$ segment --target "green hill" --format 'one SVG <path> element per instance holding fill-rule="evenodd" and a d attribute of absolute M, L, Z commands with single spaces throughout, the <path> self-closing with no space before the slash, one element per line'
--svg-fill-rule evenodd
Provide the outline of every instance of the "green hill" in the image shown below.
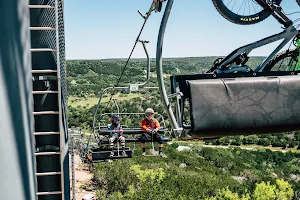
<path fill-rule="evenodd" d="M 93 187 L 97 192 L 98 199 L 197 199 L 216 200 L 226 199 L 230 200 L 289 199 L 298 195 L 300 189 L 299 182 L 300 164 L 299 150 L 300 132 L 262 135 L 238 136 L 225 137 L 218 139 L 183 143 L 174 141 L 169 144 L 164 145 L 163 152 L 169 157 L 165 158 L 155 157 L 142 157 L 139 144 L 132 159 L 123 159 L 110 163 L 98 163 L 93 170 L 93 185 L 83 187 Z M 67 71 L 69 123 L 69 127 L 81 127 L 89 131 L 92 126 L 93 114 L 103 89 L 115 85 L 125 64 L 126 59 L 108 59 L 104 60 L 93 60 L 67 61 Z M 167 127 L 169 127 L 167 115 L 160 99 L 159 90 L 149 92 L 137 93 L 115 92 L 120 112 L 143 113 L 147 107 L 151 107 L 162 115 Z M 164 59 L 163 66 L 167 91 L 170 93 L 170 85 L 169 76 L 176 74 L 194 74 L 201 73 L 209 69 L 217 57 L 203 57 L 201 58 L 170 58 Z M 131 83 L 144 82 L 146 77 L 146 59 L 133 59 L 129 64 L 118 86 L 127 86 Z M 112 101 L 108 104 L 110 93 L 103 95 L 103 100 L 100 109 L 101 113 L 116 112 L 117 108 Z M 135 116 L 123 118 L 121 124 L 139 127 L 141 118 Z M 151 78 L 148 86 L 157 86 L 155 70 L 155 59 L 151 60 Z M 260 57 L 254 57 L 249 60 L 250 67 L 258 65 L 264 58 Z M 191 147 L 192 151 L 177 152 L 178 145 L 186 145 Z M 256 147 L 261 147 L 279 150 L 288 148 L 294 151 L 281 152 Z M 109 118 L 105 117 L 103 124 L 109 123 Z M 252 150 L 242 150 L 249 146 Z M 215 147 L 217 146 L 230 148 L 224 149 Z M 236 148 L 232 146 L 239 146 L 242 148 Z"/>

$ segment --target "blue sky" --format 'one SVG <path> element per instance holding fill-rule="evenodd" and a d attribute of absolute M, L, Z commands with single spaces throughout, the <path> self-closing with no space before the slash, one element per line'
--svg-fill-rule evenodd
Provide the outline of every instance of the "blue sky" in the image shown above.
<path fill-rule="evenodd" d="M 65 0 L 65 20 L 66 54 L 66 59 L 93 59 L 116 58 L 127 58 L 130 53 L 143 22 L 143 18 L 137 12 L 139 9 L 143 14 L 148 10 L 152 0 L 90 0 L 86 1 L 80 0 Z M 213 5 L 211 0 L 175 0 L 166 31 L 163 52 L 163 57 L 190 57 L 213 56 L 224 56 L 228 54 L 236 48 L 282 31 L 281 26 L 272 16 L 266 20 L 257 24 L 249 26 L 243 26 L 234 24 L 224 19 L 216 10 Z M 157 36 L 163 12 L 159 13 L 153 13 L 148 20 L 140 39 L 151 41 L 147 46 L 150 57 L 155 57 L 156 53 L 156 48 Z M 269 45 L 257 49 L 251 52 L 250 56 L 267 56 L 280 42 L 276 42 Z M 282 6 L 285 12 L 288 13 L 299 11 L 300 9 L 295 0 L 283 0 Z M 132 58 L 144 58 L 145 55 L 141 44 L 139 42 L 133 54 Z M 300 18 L 300 14 L 290 15 L 291 19 Z"/>

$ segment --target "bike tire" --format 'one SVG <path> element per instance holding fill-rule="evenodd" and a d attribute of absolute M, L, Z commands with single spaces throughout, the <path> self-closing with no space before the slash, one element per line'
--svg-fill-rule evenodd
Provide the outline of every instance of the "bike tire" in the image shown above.
<path fill-rule="evenodd" d="M 296 0 L 297 3 L 300 7 L 300 0 Z"/>
<path fill-rule="evenodd" d="M 262 71 L 264 72 L 273 71 L 281 71 L 276 69 L 275 65 L 281 62 L 283 62 L 284 59 L 290 57 L 295 64 L 297 64 L 298 60 L 299 53 L 300 53 L 299 49 L 291 49 L 293 50 L 288 50 L 278 53 L 275 57 L 270 60 Z M 283 70 L 286 71 L 288 70 Z M 295 70 L 290 70 L 293 71 Z"/>
<path fill-rule="evenodd" d="M 251 15 L 245 16 L 237 14 L 231 11 L 223 2 L 223 0 L 212 0 L 213 4 L 216 9 L 224 18 L 233 23 L 241 25 L 248 25 L 255 24 L 264 20 L 272 14 L 272 10 L 268 8 L 261 10 L 261 11 Z M 278 5 L 280 4 L 282 0 L 275 0 Z M 300 4 L 300 0 L 296 0 L 299 1 Z"/>

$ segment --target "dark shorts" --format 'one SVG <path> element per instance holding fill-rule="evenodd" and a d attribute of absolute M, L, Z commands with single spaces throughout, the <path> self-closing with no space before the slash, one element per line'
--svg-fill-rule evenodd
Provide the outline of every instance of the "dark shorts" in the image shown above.
<path fill-rule="evenodd" d="M 153 138 L 153 142 L 158 142 L 160 144 L 164 143 L 163 142 L 163 137 L 160 135 L 156 133 L 152 135 L 152 134 L 147 133 L 143 133 L 141 137 L 141 143 L 146 143 L 144 142 L 152 141 L 152 137 Z"/>

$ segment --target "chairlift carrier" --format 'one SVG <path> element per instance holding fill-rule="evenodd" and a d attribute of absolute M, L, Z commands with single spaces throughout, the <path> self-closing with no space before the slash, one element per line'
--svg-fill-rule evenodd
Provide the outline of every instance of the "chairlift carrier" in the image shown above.
<path fill-rule="evenodd" d="M 115 114 L 119 115 L 134 114 L 140 114 L 144 115 L 144 113 L 120 113 L 119 108 L 117 103 L 114 98 L 113 101 L 117 110 L 117 113 L 104 113 L 100 115 L 99 119 L 98 126 L 96 125 L 96 121 L 101 103 L 102 98 L 105 93 L 110 90 L 127 91 L 133 92 L 140 91 L 149 91 L 154 89 L 158 89 L 158 87 L 146 87 L 145 85 L 149 82 L 150 78 L 150 58 L 145 44 L 149 41 L 138 40 L 138 42 L 141 42 L 147 57 L 147 68 L 146 81 L 142 83 L 134 84 L 130 84 L 129 86 L 117 87 L 109 87 L 104 89 L 101 94 L 95 111 L 93 117 L 93 128 L 92 133 L 89 138 L 87 146 L 88 146 L 92 135 L 94 136 L 100 146 L 96 148 L 92 148 L 89 154 L 86 155 L 88 159 L 93 162 L 110 159 L 115 159 L 124 158 L 126 157 L 120 156 L 120 149 L 115 149 L 113 150 L 117 156 L 109 157 L 111 151 L 106 147 L 102 146 L 108 144 L 109 144 L 109 140 L 108 136 L 112 132 L 107 127 L 100 124 L 102 117 L 105 115 L 111 116 Z M 144 132 L 141 127 L 137 128 L 123 128 L 123 135 L 140 135 Z M 125 143 L 134 142 L 138 142 L 142 139 L 139 137 L 133 137 L 129 138 L 125 137 L 126 141 Z M 128 157 L 125 158 L 131 158 L 133 154 L 132 150 L 127 146 L 125 150 Z M 161 116 L 164 126 L 158 132 L 164 135 L 167 131 L 164 121 L 163 117 Z M 164 141 L 169 141 L 171 137 L 164 137 Z M 104 136 L 101 139 L 100 136 Z"/>

